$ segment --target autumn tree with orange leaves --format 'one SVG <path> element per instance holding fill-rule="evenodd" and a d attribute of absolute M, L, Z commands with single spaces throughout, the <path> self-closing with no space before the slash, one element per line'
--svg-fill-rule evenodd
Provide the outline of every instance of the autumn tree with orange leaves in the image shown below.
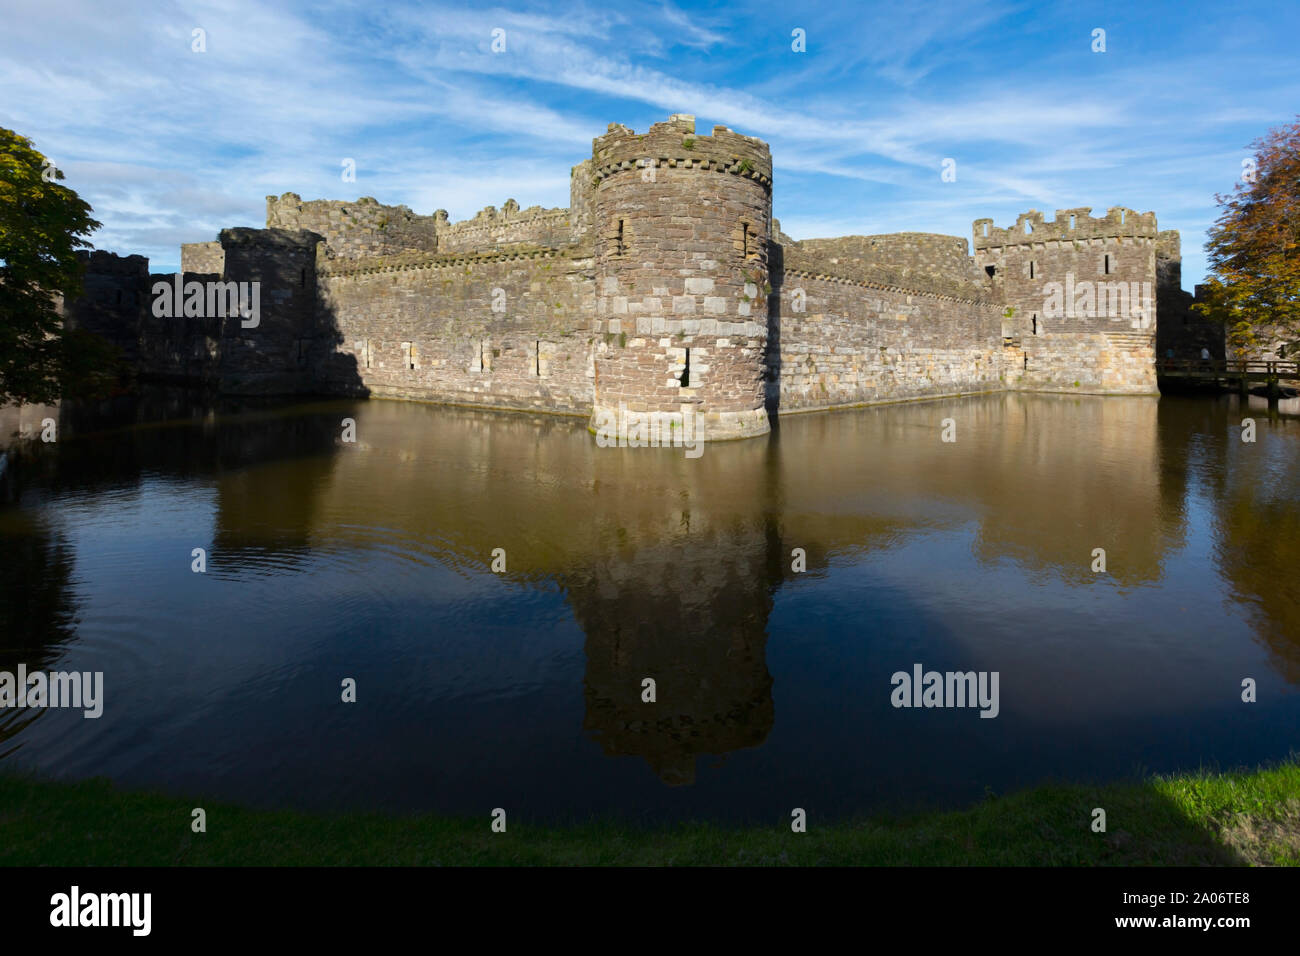
<path fill-rule="evenodd" d="M 1209 234 L 1206 246 L 1212 275 L 1195 310 L 1225 325 L 1229 349 L 1239 357 L 1284 348 L 1288 358 L 1300 355 L 1300 117 L 1297 122 L 1274 129 L 1251 145 L 1255 153 L 1253 170 L 1248 165 L 1232 196 L 1215 195 L 1222 212 Z"/>

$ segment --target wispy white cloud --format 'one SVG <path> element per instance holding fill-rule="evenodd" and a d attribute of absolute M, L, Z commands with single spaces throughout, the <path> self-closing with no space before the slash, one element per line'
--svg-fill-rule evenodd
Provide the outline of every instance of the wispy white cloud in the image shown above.
<path fill-rule="evenodd" d="M 1300 83 L 1285 37 L 1294 33 L 1296 13 L 1279 12 L 1267 26 L 1210 4 L 1160 22 L 1108 12 L 1112 53 L 1094 57 L 1076 16 L 986 0 L 959 0 L 918 8 L 884 4 L 792 9 L 782 19 L 757 2 L 723 8 L 680 0 L 633 0 L 615 7 L 534 3 L 522 9 L 408 3 L 265 6 L 252 0 L 197 0 L 105 9 L 97 0 L 11 1 L 0 41 L 0 123 L 28 135 L 62 167 L 105 224 L 99 243 L 122 252 L 145 252 L 164 270 L 177 266 L 177 242 L 210 238 L 221 226 L 262 222 L 264 196 L 293 190 L 309 198 L 369 195 L 426 212 L 445 207 L 457 219 L 510 196 L 526 206 L 567 204 L 569 170 L 611 120 L 642 128 L 674 111 L 769 140 L 776 168 L 775 211 L 791 235 L 918 230 L 968 235 L 971 220 L 986 215 L 1008 222 L 1022 209 L 1124 204 L 1157 210 L 1162 225 L 1200 238 L 1214 217 L 1213 193 L 1230 190 L 1249 141 L 1292 114 Z M 790 50 L 790 29 L 807 29 L 808 53 Z M 345 156 L 359 164 L 355 185 L 339 178 Z M 940 163 L 956 159 L 958 182 L 941 182 Z M 191 51 L 194 29 L 206 30 L 206 53 Z M 505 30 L 505 52 L 492 52 L 493 29 Z M 1197 279 L 1195 252 L 1187 256 L 1189 281 Z"/>

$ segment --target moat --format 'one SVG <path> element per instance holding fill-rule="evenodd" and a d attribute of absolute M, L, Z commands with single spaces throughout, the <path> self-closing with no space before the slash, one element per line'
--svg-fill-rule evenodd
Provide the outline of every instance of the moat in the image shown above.
<path fill-rule="evenodd" d="M 1283 758 L 1300 745 L 1300 416 L 1294 400 L 1272 415 L 1263 399 L 1000 394 L 784 417 L 768 437 L 710 445 L 695 459 L 676 449 L 598 448 L 583 419 L 380 401 L 196 404 L 179 392 L 156 392 L 92 412 L 63 411 L 55 444 L 31 444 L 0 485 L 0 669 L 103 672 L 103 716 L 89 721 L 79 711 L 0 709 L 0 766 L 269 806 L 376 808 L 555 819 L 612 813 L 635 817 L 781 822 L 797 806 L 818 817 L 962 804 L 1050 779 L 1110 780 L 1142 773 L 1236 766 Z M 920 665 L 940 671 L 998 672 L 1001 702 L 994 720 L 972 708 L 900 709 L 890 705 L 891 674 Z M 1240 440 L 1245 416 L 1256 419 L 1256 442 Z M 343 679 L 356 680 L 356 703 L 341 702 Z M 642 702 L 643 678 L 656 680 L 657 701 Z M 1257 702 L 1242 702 L 1242 679 L 1255 680 Z M 493 549 L 505 550 L 505 572 L 492 572 Z M 193 571 L 193 549 L 205 549 L 205 573 Z M 351 418 L 357 441 L 341 441 L 343 419 Z M 1092 571 L 1096 548 L 1106 551 L 1106 572 Z M 955 442 L 941 439 L 944 418 L 955 422 Z"/>

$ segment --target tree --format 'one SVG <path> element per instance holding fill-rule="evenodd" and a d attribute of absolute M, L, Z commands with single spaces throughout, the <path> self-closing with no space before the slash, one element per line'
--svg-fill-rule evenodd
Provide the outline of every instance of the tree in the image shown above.
<path fill-rule="evenodd" d="M 107 379 L 115 378 L 114 349 L 105 341 L 85 331 L 66 330 L 56 303 L 56 293 L 70 300 L 81 293 L 82 268 L 76 250 L 91 246 L 85 238 L 102 224 L 91 218 L 91 208 L 70 189 L 56 182 L 65 177 L 26 138 L 0 127 L 0 403 L 51 403 L 65 395 L 101 392 Z"/>
<path fill-rule="evenodd" d="M 1251 145 L 1256 155 L 1231 196 L 1215 195 L 1222 213 L 1210 231 L 1207 246 L 1212 276 L 1205 291 L 1204 300 L 1193 308 L 1226 326 L 1230 348 L 1240 356 L 1284 343 L 1289 354 L 1300 350 L 1300 181 L 1300 116 L 1295 123 L 1274 129 Z"/>

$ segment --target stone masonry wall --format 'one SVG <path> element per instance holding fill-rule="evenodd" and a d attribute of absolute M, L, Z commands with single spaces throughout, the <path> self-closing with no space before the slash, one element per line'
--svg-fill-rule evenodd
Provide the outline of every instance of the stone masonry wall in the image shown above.
<path fill-rule="evenodd" d="M 225 268 L 225 256 L 220 241 L 181 244 L 181 272 L 222 275 Z"/>
<path fill-rule="evenodd" d="M 520 210 L 515 200 L 508 200 L 500 210 L 490 206 L 479 212 L 473 219 L 453 224 L 439 223 L 437 229 L 437 249 L 442 253 L 503 251 L 515 246 L 526 245 L 553 248 L 575 244 L 581 238 L 573 229 L 568 208 L 544 209 L 535 206 Z"/>
<path fill-rule="evenodd" d="M 139 323 L 137 369 L 143 376 L 237 394 L 279 395 L 308 393 L 317 390 L 317 370 L 333 349 L 336 336 L 316 306 L 316 253 L 322 237 L 312 233 L 285 230 L 223 229 L 219 241 L 224 274 L 183 272 L 180 276 L 182 309 L 154 309 L 164 295 L 174 298 L 176 274 L 150 274 L 148 302 Z M 257 312 L 246 317 L 239 312 L 241 291 L 249 294 L 243 302 Z M 201 293 L 191 310 L 191 289 Z"/>
<path fill-rule="evenodd" d="M 780 384 L 775 399 L 784 412 L 1002 389 L 1005 370 L 998 307 L 988 299 L 970 299 L 892 288 L 827 274 L 787 269 L 778 275 L 779 333 L 768 357 L 769 379 Z"/>
<path fill-rule="evenodd" d="M 1175 229 L 1159 232 L 1157 239 L 1157 313 L 1160 319 L 1157 328 L 1156 353 L 1158 358 L 1189 359 L 1201 359 L 1202 348 L 1208 351 L 1212 359 L 1219 360 L 1224 359 L 1226 346 L 1224 326 L 1220 323 L 1209 320 L 1192 310 L 1196 297 L 1182 289 L 1180 235 Z"/>
<path fill-rule="evenodd" d="M 321 308 L 339 332 L 339 346 L 324 377 L 334 391 L 368 390 L 372 395 L 454 403 L 586 414 L 592 406 L 592 344 L 595 314 L 593 267 L 590 251 L 537 251 L 477 256 L 409 256 L 325 265 L 321 277 Z"/>
<path fill-rule="evenodd" d="M 279 197 L 267 196 L 266 228 L 310 231 L 325 237 L 330 257 L 354 259 L 395 254 L 409 250 L 437 251 L 436 221 L 446 219 L 445 210 L 430 216 L 417 215 L 404 205 L 384 206 L 372 197 L 362 197 L 354 202 L 319 200 L 305 202 L 296 193 L 286 193 Z"/>
<path fill-rule="evenodd" d="M 225 229 L 217 241 L 183 246 L 184 280 L 259 283 L 261 324 L 247 329 L 238 315 L 155 317 L 148 308 L 152 281 L 143 257 L 90 256 L 85 296 L 63 308 L 68 320 L 123 344 L 141 372 L 243 393 L 346 393 L 587 415 L 600 430 L 618 421 L 619 410 L 696 416 L 706 439 L 740 438 L 767 432 L 769 414 L 997 389 L 1153 393 L 1157 310 L 1169 312 L 1168 340 L 1190 350 L 1201 340 L 1182 330 L 1190 298 L 1180 290 L 1178 233 L 1158 233 L 1154 215 L 1117 207 L 1097 218 L 1086 208 L 1059 210 L 1051 223 L 1032 209 L 1008 229 L 977 220 L 971 255 L 965 239 L 922 232 L 790 241 L 771 218 L 772 161 L 766 143 L 719 126 L 699 136 L 692 116 L 676 115 L 640 134 L 616 123 L 593 141 L 592 157 L 572 167 L 569 209 L 520 208 L 513 199 L 453 225 L 441 209 L 428 217 L 369 199 L 305 202 L 294 192 L 267 198 L 267 229 Z"/>
<path fill-rule="evenodd" d="M 1147 394 L 1155 392 L 1156 264 L 1156 223 L 1154 214 L 1114 207 L 1103 217 L 1092 217 L 1088 208 L 1057 210 L 1055 222 L 1046 222 L 1039 211 L 1022 214 L 1011 229 L 994 228 L 991 220 L 977 220 L 974 225 L 975 258 L 980 267 L 991 272 L 995 295 L 1014 312 L 1003 321 L 1003 337 L 1020 360 L 1020 368 L 1008 370 L 1008 387 L 1055 391 L 1093 391 Z"/>
<path fill-rule="evenodd" d="M 568 247 L 580 242 L 586 231 L 575 226 L 567 208 L 544 209 L 536 206 L 521 210 L 516 200 L 508 199 L 500 209 L 489 205 L 471 219 L 451 224 L 445 210 L 438 210 L 431 216 L 416 215 L 407 206 L 386 206 L 367 196 L 353 202 L 325 200 L 303 201 L 297 194 L 287 193 L 279 197 L 267 197 L 267 228 L 311 230 L 325 237 L 328 258 L 355 260 L 413 252 L 468 253 L 505 251 L 524 245 L 548 248 Z"/>
<path fill-rule="evenodd" d="M 709 441 L 764 433 L 770 428 L 764 406 L 764 356 L 767 334 L 767 241 L 770 234 L 771 158 L 765 143 L 716 126 L 711 136 L 696 135 L 693 117 L 678 115 L 640 135 L 616 123 L 593 143 L 594 236 L 599 276 L 597 313 L 605 338 L 596 346 L 594 427 L 602 429 L 619 420 L 623 406 L 630 411 L 689 416 Z"/>
<path fill-rule="evenodd" d="M 61 312 L 68 327 L 81 329 L 101 336 L 119 348 L 127 362 L 138 362 L 140 326 L 149 303 L 148 258 L 139 255 L 121 256 L 102 250 L 78 251 L 78 259 L 83 265 L 81 296 L 67 304 L 58 296 L 55 305 Z"/>
<path fill-rule="evenodd" d="M 922 233 L 899 233 L 873 236 L 853 236 L 825 239 L 811 239 L 785 244 L 786 265 L 812 270 L 827 269 L 837 274 L 847 275 L 912 289 L 969 298 L 985 296 L 992 287 L 986 275 L 975 265 L 966 240 L 960 237 Z"/>

